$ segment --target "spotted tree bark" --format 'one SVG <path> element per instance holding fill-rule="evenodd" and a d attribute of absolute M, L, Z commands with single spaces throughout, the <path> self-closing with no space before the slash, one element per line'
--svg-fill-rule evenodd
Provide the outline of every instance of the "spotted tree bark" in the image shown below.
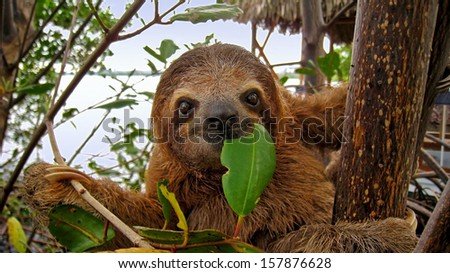
<path fill-rule="evenodd" d="M 405 212 L 408 185 L 414 170 L 415 153 L 427 79 L 429 63 L 438 6 L 438 0 L 424 1 L 395 0 L 387 1 L 369 0 L 358 1 L 356 25 L 353 49 L 352 64 L 346 113 L 348 117 L 344 124 L 345 142 L 341 150 L 342 161 L 336 185 L 336 195 L 333 220 L 361 221 L 367 219 L 383 219 L 389 217 L 403 217 Z"/>

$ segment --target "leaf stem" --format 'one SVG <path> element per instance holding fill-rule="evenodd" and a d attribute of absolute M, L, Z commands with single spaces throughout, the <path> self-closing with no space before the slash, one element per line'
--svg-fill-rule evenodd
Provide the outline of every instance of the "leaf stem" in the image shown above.
<path fill-rule="evenodd" d="M 238 239 L 239 237 L 240 230 L 242 226 L 244 218 L 246 217 L 244 216 L 239 216 L 238 219 L 233 236 L 234 239 Z"/>

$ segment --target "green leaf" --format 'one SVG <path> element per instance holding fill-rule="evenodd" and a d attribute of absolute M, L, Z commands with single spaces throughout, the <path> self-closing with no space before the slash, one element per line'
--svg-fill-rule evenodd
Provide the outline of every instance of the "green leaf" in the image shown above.
<path fill-rule="evenodd" d="M 150 239 L 150 241 L 161 244 L 170 245 L 179 245 L 183 242 L 184 238 L 184 231 L 163 230 L 144 227 L 136 226 L 133 228 L 137 229 L 139 234 L 144 237 Z M 221 241 L 225 239 L 231 239 L 231 237 L 229 236 L 214 230 L 198 230 L 194 231 L 190 231 L 189 236 L 188 245 L 192 244 L 207 243 Z"/>
<path fill-rule="evenodd" d="M 224 166 L 228 168 L 228 172 L 222 176 L 222 182 L 225 196 L 229 204 L 235 213 L 241 217 L 245 217 L 255 208 L 260 196 L 270 181 L 275 169 L 276 160 L 274 144 L 270 135 L 264 127 L 260 124 L 256 124 L 252 134 L 236 139 L 229 139 L 225 140 L 221 155 L 221 161 Z"/>
<path fill-rule="evenodd" d="M 174 193 L 168 191 L 167 186 L 162 183 L 158 185 L 158 189 L 161 194 L 166 198 L 172 207 L 179 220 L 178 224 L 177 222 L 177 227 L 186 232 L 188 231 L 188 227 L 186 219 L 181 209 Z"/>
<path fill-rule="evenodd" d="M 336 73 L 339 69 L 340 63 L 340 58 L 338 53 L 334 51 L 332 51 L 323 56 L 318 57 L 317 64 L 318 62 L 318 66 L 327 78 L 332 78 Z"/>
<path fill-rule="evenodd" d="M 157 73 L 158 71 L 155 65 L 149 60 L 147 60 L 147 64 L 150 68 L 152 72 L 153 73 Z"/>
<path fill-rule="evenodd" d="M 152 100 L 154 98 L 155 94 L 154 92 L 144 91 L 138 93 L 146 96 L 147 96 L 148 99 Z"/>
<path fill-rule="evenodd" d="M 262 250 L 239 240 L 231 238 L 231 237 L 215 230 L 198 230 L 189 232 L 189 238 L 186 246 L 175 250 L 175 252 L 184 253 L 235 253 L 239 252 L 242 253 L 259 253 L 263 252 Z M 160 244 L 178 246 L 182 244 L 184 239 L 184 232 L 180 231 L 176 231 L 162 230 L 143 227 L 135 227 L 140 235 L 148 239 L 153 242 Z"/>
<path fill-rule="evenodd" d="M 154 51 L 154 50 L 147 46 L 146 47 L 145 45 L 144 50 L 152 56 L 160 61 L 160 62 L 165 63 L 166 63 L 166 59 L 162 57 L 162 56 Z"/>
<path fill-rule="evenodd" d="M 290 78 L 286 75 L 284 75 L 284 76 L 279 79 L 281 80 L 279 80 L 282 85 L 284 85 L 289 79 Z"/>
<path fill-rule="evenodd" d="M 166 180 L 158 182 L 157 194 L 158 198 L 162 205 L 163 213 L 165 220 L 165 224 L 163 228 L 164 229 L 166 228 L 171 218 L 171 217 L 173 210 L 173 209 L 168 199 L 164 197 L 164 196 L 161 191 L 160 186 L 163 185 L 167 187 L 167 186 L 169 182 L 166 178 Z"/>
<path fill-rule="evenodd" d="M 174 193 L 168 191 L 167 186 L 162 183 L 158 185 L 158 190 L 170 204 L 179 220 L 176 226 L 182 230 L 183 230 L 183 234 L 184 238 L 182 243 L 181 244 L 183 247 L 187 244 L 189 237 L 188 225 L 185 217 L 184 214 L 181 209 Z"/>
<path fill-rule="evenodd" d="M 65 109 L 62 115 L 63 118 L 67 119 L 71 118 L 80 112 L 79 111 L 77 108 L 67 108 L 69 109 Z"/>
<path fill-rule="evenodd" d="M 134 99 L 118 99 L 118 100 L 95 107 L 95 108 L 108 109 L 106 110 L 117 109 L 127 107 L 131 107 L 132 105 L 136 105 L 138 104 L 136 100 Z"/>
<path fill-rule="evenodd" d="M 20 93 L 21 93 L 29 95 L 39 95 L 44 94 L 53 89 L 55 85 L 51 83 L 45 83 L 43 84 L 30 85 L 26 86 L 20 87 L 16 90 Z"/>
<path fill-rule="evenodd" d="M 197 23 L 206 22 L 209 20 L 214 21 L 222 19 L 223 20 L 231 19 L 237 16 L 243 12 L 239 7 L 235 5 L 221 4 L 213 4 L 211 5 L 203 6 L 191 8 L 187 8 L 185 13 L 173 15 L 170 19 L 170 21 L 189 21 L 195 24 Z"/>
<path fill-rule="evenodd" d="M 105 222 L 99 219 L 83 209 L 72 205 L 62 205 L 54 208 L 50 211 L 49 216 L 50 221 L 49 225 L 49 229 L 52 234 L 60 243 L 73 252 L 82 252 L 94 247 L 102 246 L 107 241 L 111 240 L 115 235 L 114 230 L 110 227 L 108 227 L 105 237 Z"/>
<path fill-rule="evenodd" d="M 27 249 L 27 239 L 24 231 L 21 224 L 16 217 L 9 217 L 7 221 L 8 234 L 11 245 L 13 245 L 17 252 L 21 253 L 25 253 Z"/>
<path fill-rule="evenodd" d="M 160 46 L 159 48 L 161 59 L 162 57 L 165 61 L 166 62 L 168 58 L 172 56 L 179 48 L 172 40 L 170 40 L 166 39 L 162 41 Z"/>
<path fill-rule="evenodd" d="M 98 175 L 103 176 L 107 176 L 109 177 L 114 176 L 118 176 L 122 175 L 122 173 L 118 171 L 112 170 L 103 170 L 105 171 L 101 171 L 97 172 Z"/>
<path fill-rule="evenodd" d="M 306 67 L 300 67 L 302 68 L 297 68 L 295 71 L 295 73 L 297 73 L 305 75 L 312 75 L 316 73 L 316 71 L 314 69 Z"/>

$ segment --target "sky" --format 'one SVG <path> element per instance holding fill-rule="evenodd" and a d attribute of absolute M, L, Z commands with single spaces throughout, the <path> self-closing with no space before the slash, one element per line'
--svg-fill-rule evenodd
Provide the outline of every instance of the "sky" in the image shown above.
<path fill-rule="evenodd" d="M 110 47 L 115 53 L 114 58 L 110 58 L 108 62 L 111 66 L 126 70 L 135 68 L 140 69 L 148 69 L 146 62 L 142 57 L 147 55 L 142 48 L 147 45 L 152 48 L 158 47 L 162 39 L 171 39 L 183 50 L 178 52 L 178 55 L 187 50 L 181 45 L 203 41 L 207 35 L 214 33 L 215 38 L 220 42 L 236 44 L 244 47 L 250 50 L 251 42 L 251 28 L 249 24 L 240 24 L 231 20 L 223 21 L 219 21 L 195 24 L 179 21 L 169 25 L 154 25 L 138 36 L 131 39 L 115 43 Z M 266 53 L 271 63 L 291 62 L 300 59 L 300 49 L 301 39 L 300 35 L 284 35 L 277 33 L 273 33 L 268 43 Z M 117 18 L 124 12 L 124 1 L 107 0 L 104 5 L 110 5 L 111 10 Z M 191 0 L 189 4 L 185 4 L 176 9 L 175 13 L 182 13 L 186 8 L 204 5 L 214 4 L 216 0 Z M 140 15 L 147 21 L 153 18 L 154 9 L 152 1 L 147 1 L 141 9 Z M 162 13 L 174 5 L 178 1 L 168 0 L 160 1 L 160 13 Z M 258 39 L 262 44 L 268 32 L 261 29 L 258 32 Z M 136 21 L 133 28 L 138 28 L 141 24 Z M 122 62 L 125 58 L 129 62 Z"/>
<path fill-rule="evenodd" d="M 214 33 L 214 38 L 223 43 L 230 43 L 238 45 L 250 50 L 251 44 L 251 28 L 249 24 L 240 24 L 231 20 L 221 21 L 194 24 L 187 22 L 175 22 L 169 25 L 154 25 L 139 35 L 130 39 L 113 43 L 110 48 L 114 55 L 105 59 L 105 65 L 113 71 L 130 71 L 134 69 L 148 71 L 147 60 L 151 56 L 143 50 L 144 46 L 156 49 L 163 39 L 172 39 L 180 48 L 173 58 L 175 58 L 187 50 L 183 45 L 203 41 L 207 35 Z M 72 123 L 67 123 L 59 127 L 55 131 L 61 153 L 65 158 L 69 158 L 83 141 L 100 119 L 105 110 L 99 109 L 90 110 L 74 119 Z M 75 107 L 79 109 L 83 109 L 92 105 L 106 97 L 114 95 L 114 91 L 109 86 L 118 87 L 118 83 L 98 76 L 86 76 L 81 82 L 67 102 L 67 107 Z M 272 64 L 296 61 L 300 59 L 301 35 L 285 35 L 275 32 L 271 36 L 266 48 L 265 53 Z M 113 136 L 107 132 L 108 123 L 95 134 L 95 135 L 74 163 L 83 165 L 87 158 L 94 154 L 104 156 L 103 164 L 112 166 L 116 163 L 113 158 L 108 159 L 109 145 L 102 140 L 106 136 Z M 123 109 L 114 111 L 114 116 L 125 123 L 128 118 L 138 118 L 144 121 L 145 126 L 150 115 L 151 107 L 151 101 L 142 101 L 136 106 L 126 115 Z M 137 83 L 135 87 L 141 91 L 155 91 L 158 77 L 132 77 L 131 83 Z M 118 18 L 123 14 L 126 1 L 106 0 L 101 8 L 105 9 L 109 6 L 112 13 Z M 44 137 L 43 144 L 43 150 L 34 156 L 51 163 L 53 158 L 48 139 Z M 176 9 L 174 13 L 182 13 L 186 8 L 204 5 L 214 4 L 216 0 L 192 0 Z M 139 15 L 147 22 L 153 18 L 154 8 L 152 1 L 147 1 L 140 10 Z M 160 14 L 174 5 L 178 1 L 170 0 L 160 1 Z M 262 44 L 268 32 L 259 28 L 258 33 L 258 39 Z M 129 32 L 142 26 L 141 22 L 135 19 L 131 28 L 127 30 Z M 71 76 L 63 76 L 61 86 L 63 87 L 69 83 Z M 155 62 L 159 70 L 163 68 L 162 64 Z"/>

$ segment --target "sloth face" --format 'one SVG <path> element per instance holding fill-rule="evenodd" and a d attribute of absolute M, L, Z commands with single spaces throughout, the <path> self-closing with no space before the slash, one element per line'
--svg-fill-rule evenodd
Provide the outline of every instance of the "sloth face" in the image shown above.
<path fill-rule="evenodd" d="M 174 130 L 173 140 L 170 144 L 171 148 L 190 161 L 190 165 L 194 165 L 203 168 L 214 168 L 220 165 L 220 155 L 224 140 L 238 138 L 251 132 L 254 123 L 262 123 L 262 112 L 267 109 L 267 104 L 263 89 L 257 81 L 251 80 L 242 81 L 241 79 L 226 76 L 219 80 L 206 79 L 201 85 L 187 83 L 175 90 L 174 94 L 171 99 L 169 108 L 172 113 L 172 122 Z"/>
<path fill-rule="evenodd" d="M 155 134 L 162 139 L 161 144 L 168 145 L 172 153 L 190 167 L 200 169 L 221 169 L 220 155 L 224 140 L 238 138 L 251 132 L 254 123 L 264 124 L 270 130 L 272 112 L 278 108 L 274 105 L 273 98 L 276 92 L 274 79 L 267 68 L 262 64 L 250 53 L 236 46 L 213 47 L 195 49 L 183 55 L 169 67 L 162 77 L 155 97 L 153 113 Z"/>

